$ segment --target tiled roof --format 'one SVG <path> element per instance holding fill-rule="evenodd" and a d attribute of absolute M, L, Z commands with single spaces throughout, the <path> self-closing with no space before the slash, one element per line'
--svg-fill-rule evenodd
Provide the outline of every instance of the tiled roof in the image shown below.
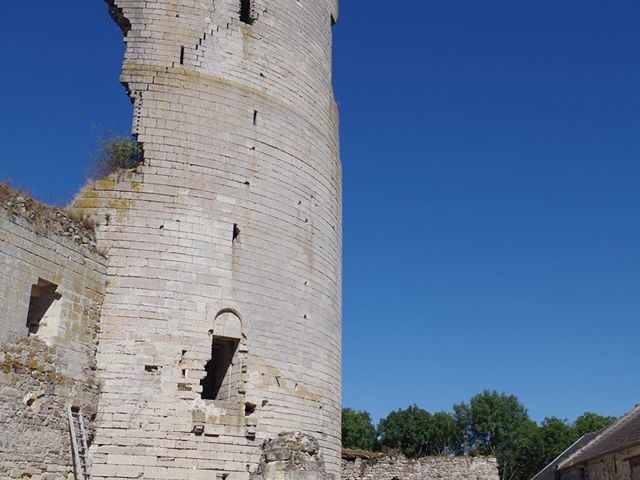
<path fill-rule="evenodd" d="M 566 450 L 563 452 L 530 480 L 555 480 L 555 475 L 559 464 L 568 458 L 573 454 L 586 445 L 598 435 L 601 431 L 585 434 Z"/>
<path fill-rule="evenodd" d="M 640 444 L 640 404 L 635 409 L 615 423 L 602 431 L 593 440 L 564 460 L 559 464 L 559 469 L 565 469 L 600 457 L 607 454 L 635 446 Z"/>

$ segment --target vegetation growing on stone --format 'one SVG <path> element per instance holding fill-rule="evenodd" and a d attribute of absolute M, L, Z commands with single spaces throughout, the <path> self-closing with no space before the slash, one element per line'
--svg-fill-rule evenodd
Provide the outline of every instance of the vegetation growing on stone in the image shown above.
<path fill-rule="evenodd" d="M 135 168 L 143 163 L 144 159 L 144 154 L 142 146 L 136 139 L 132 137 L 116 135 L 106 138 L 99 138 L 97 147 L 92 154 L 92 160 L 88 174 L 89 178 L 94 179 L 104 178 L 110 174 L 119 170 L 126 170 Z"/>
<path fill-rule="evenodd" d="M 368 412 L 348 409 L 343 410 L 342 440 L 344 449 L 367 449 L 366 445 L 373 445 L 373 451 L 400 451 L 408 457 L 413 458 L 436 455 L 480 455 L 495 456 L 498 461 L 501 478 L 505 480 L 528 480 L 584 434 L 602 429 L 615 421 L 614 417 L 601 416 L 591 412 L 584 414 L 571 423 L 566 420 L 550 417 L 538 424 L 531 419 L 526 409 L 515 396 L 485 390 L 467 402 L 454 405 L 452 413 L 444 412 L 430 413 L 415 405 L 389 413 L 375 428 Z"/>
<path fill-rule="evenodd" d="M 36 233 L 45 236 L 52 234 L 69 238 L 79 245 L 96 251 L 95 230 L 95 225 L 90 218 L 78 214 L 68 209 L 47 205 L 33 199 L 29 195 L 6 184 L 0 184 L 0 208 L 5 208 L 13 217 L 22 219 L 33 225 Z"/>

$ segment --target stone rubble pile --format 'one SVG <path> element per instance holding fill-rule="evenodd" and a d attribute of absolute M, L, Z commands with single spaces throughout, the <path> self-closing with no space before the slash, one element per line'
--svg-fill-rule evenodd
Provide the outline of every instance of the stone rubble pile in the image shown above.
<path fill-rule="evenodd" d="M 14 216 L 25 220 L 35 226 L 38 233 L 44 236 L 55 235 L 69 238 L 79 245 L 95 252 L 96 246 L 95 232 L 91 225 L 85 221 L 72 215 L 68 212 L 62 209 L 42 204 L 15 190 L 5 185 L 0 185 L 0 205 Z"/>

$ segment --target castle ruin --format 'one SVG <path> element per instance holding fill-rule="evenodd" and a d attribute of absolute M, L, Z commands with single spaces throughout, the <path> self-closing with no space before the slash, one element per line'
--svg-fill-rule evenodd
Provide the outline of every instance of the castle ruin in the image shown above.
<path fill-rule="evenodd" d="M 0 193 L 0 477 L 56 480 L 71 477 L 218 480 L 261 478 L 323 479 L 340 474 L 341 330 L 341 169 L 338 140 L 338 117 L 331 81 L 332 26 L 338 15 L 337 0 L 107 0 L 109 11 L 123 31 L 126 49 L 121 80 L 134 106 L 132 131 L 144 149 L 144 163 L 133 170 L 116 172 L 82 190 L 68 211 L 45 207 L 4 188 Z M 76 438 L 74 419 L 85 420 Z"/>

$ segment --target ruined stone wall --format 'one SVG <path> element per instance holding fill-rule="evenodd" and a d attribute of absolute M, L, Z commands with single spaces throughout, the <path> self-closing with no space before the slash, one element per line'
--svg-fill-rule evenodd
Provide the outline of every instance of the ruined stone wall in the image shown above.
<path fill-rule="evenodd" d="M 99 312 L 103 297 L 106 274 L 105 260 L 96 250 L 91 229 L 61 210 L 43 206 L 0 185 L 0 478 L 65 479 L 73 470 L 66 407 L 81 407 L 88 419 L 93 415 L 97 401 L 97 386 L 95 380 L 95 354 Z M 50 304 L 34 310 L 33 287 L 43 281 L 54 286 L 55 292 Z M 37 313 L 40 323 L 36 332 L 29 333 L 27 319 Z"/>
<path fill-rule="evenodd" d="M 366 458 L 357 458 L 343 459 L 342 466 L 342 480 L 493 480 L 499 480 L 497 462 L 494 458 L 476 457 L 428 457 L 417 460 L 410 460 L 401 455 Z"/>
<path fill-rule="evenodd" d="M 283 431 L 299 431 L 317 436 L 329 473 L 340 474 L 341 334 L 341 167 L 338 154 L 337 113 L 331 82 L 332 23 L 337 17 L 337 1 L 243 0 L 110 0 L 112 14 L 127 36 L 122 79 L 134 104 L 133 132 L 144 146 L 144 166 L 100 181 L 77 197 L 74 208 L 98 221 L 98 243 L 108 251 L 109 277 L 102 317 L 97 365 L 103 390 L 100 398 L 96 436 L 92 449 L 95 478 L 213 478 L 246 479 L 258 466 L 263 441 Z M 202 399 L 208 376 L 206 366 L 221 359 L 211 349 L 219 339 L 236 345 L 226 396 Z"/>

